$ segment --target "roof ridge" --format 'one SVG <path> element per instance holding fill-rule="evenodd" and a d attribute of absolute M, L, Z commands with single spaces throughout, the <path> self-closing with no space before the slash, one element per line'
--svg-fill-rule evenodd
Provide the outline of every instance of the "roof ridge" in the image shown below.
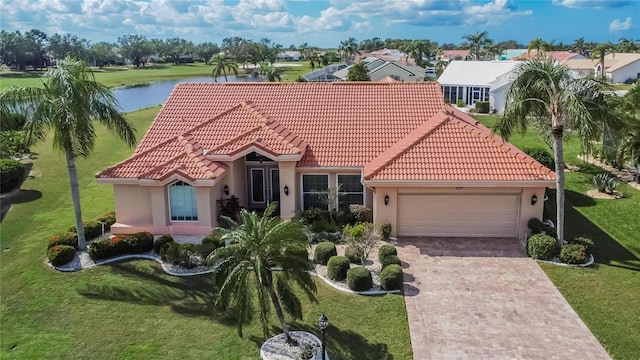
<path fill-rule="evenodd" d="M 194 131 L 199 129 L 207 125 L 223 116 L 228 114 L 236 110 L 241 107 L 244 102 L 241 102 L 237 104 L 211 117 L 192 127 L 181 133 L 181 135 L 192 134 Z"/>
<path fill-rule="evenodd" d="M 208 151 L 207 153 L 211 153 L 220 148 L 230 145 L 251 134 L 263 128 L 263 126 L 259 125 L 255 125 L 257 126 L 253 127 L 246 131 L 241 133 L 230 139 L 216 146 Z"/>
<path fill-rule="evenodd" d="M 98 177 L 101 174 L 113 169 L 120 167 L 120 166 L 133 161 L 140 157 L 141 157 L 164 146 L 173 141 L 178 140 L 180 134 L 175 136 L 167 139 L 139 153 L 135 153 L 130 157 L 111 166 L 99 172 L 94 176 Z"/>
<path fill-rule="evenodd" d="M 444 123 L 450 119 L 446 111 L 442 110 L 428 120 L 391 146 L 364 166 L 363 176 L 366 178 L 373 177 L 387 165 L 405 153 L 417 143 Z"/>

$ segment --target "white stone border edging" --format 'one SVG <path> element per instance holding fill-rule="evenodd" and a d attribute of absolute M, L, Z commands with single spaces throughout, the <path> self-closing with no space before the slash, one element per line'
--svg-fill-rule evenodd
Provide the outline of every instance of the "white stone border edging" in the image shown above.
<path fill-rule="evenodd" d="M 569 264 L 558 261 L 556 261 L 550 260 L 552 261 L 544 260 L 536 260 L 542 262 L 556 265 L 560 266 L 573 267 L 587 267 L 591 265 L 595 262 L 595 258 L 591 253 L 589 259 L 586 263 L 582 264 Z"/>
<path fill-rule="evenodd" d="M 319 274 L 314 271 L 311 271 L 312 274 L 321 279 L 326 283 L 335 289 L 340 291 L 357 295 L 374 296 L 389 294 L 395 294 L 400 293 L 400 290 L 392 290 L 388 291 L 382 290 L 355 291 L 337 285 L 332 281 Z"/>
<path fill-rule="evenodd" d="M 283 346 L 276 343 L 283 341 L 284 333 L 280 333 L 270 338 L 264 342 L 260 348 L 260 355 L 263 360 L 283 360 L 298 359 L 299 354 L 291 354 L 282 352 L 278 353 L 279 348 L 283 348 Z M 320 339 L 314 334 L 303 331 L 290 331 L 289 333 L 294 340 L 302 342 L 306 339 L 317 343 L 320 348 L 322 344 Z M 322 359 L 322 350 L 318 350 L 315 354 L 312 360 Z M 329 355 L 325 350 L 325 359 L 329 360 Z M 288 356 L 290 355 L 294 355 L 294 357 Z"/>

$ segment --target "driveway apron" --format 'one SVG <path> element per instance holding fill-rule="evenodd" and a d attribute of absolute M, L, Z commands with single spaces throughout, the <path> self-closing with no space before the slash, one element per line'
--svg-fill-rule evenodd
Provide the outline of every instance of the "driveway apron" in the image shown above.
<path fill-rule="evenodd" d="M 525 256 L 520 243 L 513 239 L 453 238 L 435 238 L 405 237 L 398 240 L 398 254 L 403 263 L 405 274 L 404 291 L 414 359 L 611 359 L 607 353 L 535 261 Z"/>

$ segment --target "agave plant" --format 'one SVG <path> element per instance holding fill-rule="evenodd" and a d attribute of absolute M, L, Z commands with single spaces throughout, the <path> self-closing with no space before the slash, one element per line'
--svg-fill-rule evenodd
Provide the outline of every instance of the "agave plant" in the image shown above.
<path fill-rule="evenodd" d="M 616 177 L 611 175 L 607 173 L 599 173 L 593 177 L 592 182 L 597 188 L 599 192 L 603 193 L 612 194 L 615 190 L 618 184 L 618 181 Z"/>

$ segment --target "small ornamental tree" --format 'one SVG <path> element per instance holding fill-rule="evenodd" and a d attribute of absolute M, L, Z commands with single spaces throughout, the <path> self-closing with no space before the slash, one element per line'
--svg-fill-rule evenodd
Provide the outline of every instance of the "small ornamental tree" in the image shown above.
<path fill-rule="evenodd" d="M 343 228 L 343 236 L 350 246 L 360 253 L 360 258 L 363 266 L 364 266 L 369 255 L 380 239 L 379 235 L 376 232 L 372 223 L 359 223 L 352 226 L 348 225 Z"/>
<path fill-rule="evenodd" d="M 357 63 L 352 66 L 348 71 L 347 76 L 347 81 L 371 81 L 368 71 L 367 67 L 362 63 Z"/>

